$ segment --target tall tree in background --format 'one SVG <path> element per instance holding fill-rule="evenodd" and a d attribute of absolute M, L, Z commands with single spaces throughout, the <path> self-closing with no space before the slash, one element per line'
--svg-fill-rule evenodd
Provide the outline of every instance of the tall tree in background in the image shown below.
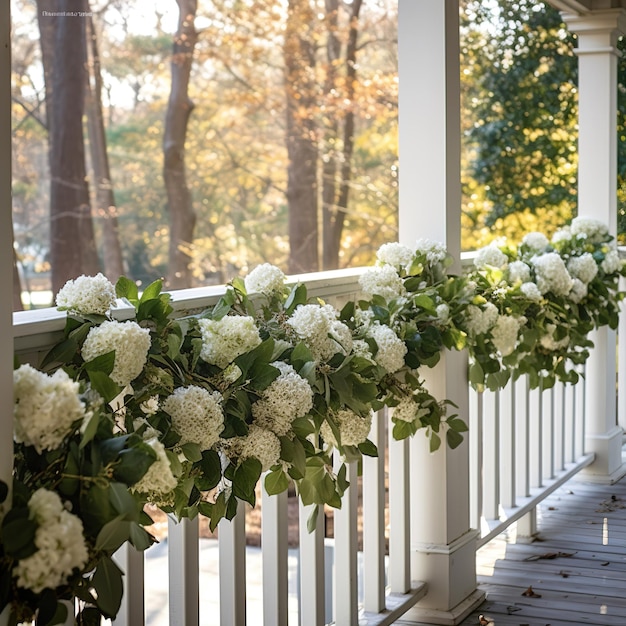
<path fill-rule="evenodd" d="M 116 205 L 108 156 L 102 104 L 102 80 L 99 47 L 92 17 L 90 14 L 86 19 L 88 69 L 86 87 L 86 102 L 87 124 L 91 162 L 94 174 L 93 181 L 95 188 L 95 213 L 101 222 L 102 244 L 102 255 L 105 274 L 113 281 L 125 273 L 122 252 L 119 239 L 119 228 Z"/>
<path fill-rule="evenodd" d="M 497 220 L 511 216 L 520 218 L 525 213 L 535 214 L 544 209 L 550 211 L 554 227 L 570 216 L 576 206 L 577 190 L 576 126 L 577 120 L 577 61 L 573 53 L 573 38 L 567 31 L 557 10 L 549 5 L 528 0 L 499 0 L 497 5 L 469 0 L 465 4 L 463 27 L 463 64 L 470 77 L 464 83 L 468 89 L 465 100 L 466 110 L 473 121 L 468 132 L 469 148 L 472 152 L 470 166 L 472 179 L 483 187 L 490 211 L 485 216 L 486 226 L 493 226 Z"/>
<path fill-rule="evenodd" d="M 339 109 L 332 107 L 327 139 L 332 148 L 330 152 L 323 160 L 323 185 L 322 194 L 323 216 L 323 269 L 335 269 L 339 267 L 339 255 L 344 222 L 348 206 L 352 173 L 352 160 L 355 137 L 355 93 L 357 65 L 356 61 L 358 32 L 358 23 L 362 0 L 353 0 L 350 9 L 348 35 L 344 59 L 341 58 L 341 40 L 338 35 L 339 0 L 325 0 L 328 35 L 326 47 L 327 53 L 327 64 L 325 90 L 327 96 L 339 92 L 345 105 Z M 340 76 L 339 69 L 345 67 L 345 76 Z M 343 122 L 342 127 L 339 122 L 341 118 Z"/>
<path fill-rule="evenodd" d="M 315 72 L 316 64 L 316 44 L 314 32 L 315 15 L 308 0 L 289 0 L 284 45 L 286 108 L 286 140 L 288 159 L 287 199 L 289 215 L 289 273 L 298 273 L 319 270 L 318 235 L 317 129 L 314 117 L 314 107 L 316 103 L 317 81 Z"/>
<path fill-rule="evenodd" d="M 82 121 L 84 110 L 84 98 L 86 79 L 86 53 L 85 20 L 80 18 L 49 16 L 43 12 L 60 13 L 78 11 L 88 12 L 85 0 L 59 0 L 49 1 L 37 0 L 39 26 L 46 87 L 46 106 L 49 134 L 50 176 L 50 261 L 52 273 L 52 289 L 55 294 L 67 281 L 81 273 L 95 275 L 99 269 L 87 182 Z"/>
<path fill-rule="evenodd" d="M 189 118 L 194 106 L 188 94 L 189 83 L 194 49 L 198 36 L 194 24 L 197 8 L 197 0 L 177 0 L 179 11 L 178 29 L 174 40 L 171 63 L 171 88 L 166 115 L 163 142 L 164 161 L 163 174 L 167 195 L 170 223 L 169 264 L 167 281 L 170 289 L 183 288 L 191 286 L 191 257 L 188 250 L 193 241 L 193 234 L 197 217 L 193 209 L 191 193 L 187 185 L 185 166 L 185 142 Z"/>

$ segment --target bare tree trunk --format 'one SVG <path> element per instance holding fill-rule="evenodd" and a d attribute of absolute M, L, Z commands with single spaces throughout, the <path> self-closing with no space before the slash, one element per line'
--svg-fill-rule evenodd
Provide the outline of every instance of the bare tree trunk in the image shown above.
<path fill-rule="evenodd" d="M 289 238 L 290 242 L 289 273 L 296 273 L 319 270 L 318 239 L 318 206 L 317 163 L 318 155 L 316 129 L 312 113 L 316 93 L 315 68 L 315 45 L 311 30 L 315 17 L 308 0 L 289 0 L 284 48 L 285 66 L 285 84 L 287 107 L 286 121 L 288 164 L 287 196 L 289 216 Z"/>
<path fill-rule="evenodd" d="M 14 246 L 13 251 L 13 292 L 12 296 L 13 304 L 13 311 L 19 311 L 23 310 L 23 305 L 21 297 L 22 288 L 21 283 L 20 277 L 18 269 L 18 261 L 17 252 Z"/>
<path fill-rule="evenodd" d="M 86 86 L 86 102 L 87 124 L 91 160 L 94 173 L 95 193 L 95 214 L 102 222 L 102 253 L 105 273 L 112 281 L 124 274 L 123 257 L 119 239 L 119 226 L 117 218 L 117 211 L 109 165 L 102 107 L 102 81 L 100 59 L 97 38 L 93 23 L 93 18 L 90 16 L 86 18 L 86 27 L 88 48 L 88 72 Z"/>
<path fill-rule="evenodd" d="M 183 247 L 191 245 L 197 215 L 193 211 L 191 195 L 186 182 L 185 163 L 185 142 L 189 118 L 194 106 L 188 95 L 188 89 L 194 49 L 197 39 L 194 23 L 197 7 L 197 0 L 177 0 L 179 11 L 178 29 L 174 41 L 171 65 L 171 90 L 166 114 L 163 144 L 164 158 L 163 174 L 167 195 L 170 224 L 169 265 L 167 281 L 169 289 L 184 288 L 191 285 L 190 257 Z"/>
<path fill-rule="evenodd" d="M 350 103 L 344 117 L 343 134 L 343 143 L 340 174 L 340 185 L 339 192 L 333 207 L 325 213 L 324 226 L 324 269 L 333 269 L 339 267 L 339 253 L 344 222 L 349 199 L 352 170 L 352 158 L 354 147 L 354 140 L 355 118 L 353 106 L 355 92 L 356 72 L 356 59 L 358 32 L 358 21 L 362 0 L 353 0 L 350 22 L 348 41 L 346 51 L 346 89 L 345 100 Z"/>
<path fill-rule="evenodd" d="M 44 69 L 48 67 L 48 77 L 51 82 L 46 87 L 51 182 L 50 201 L 50 256 L 52 272 L 52 289 L 55 294 L 70 279 L 82 273 L 95 275 L 99 270 L 86 175 L 82 118 L 84 110 L 84 88 L 86 80 L 86 57 L 85 22 L 83 18 L 60 17 L 42 15 L 43 10 L 50 11 L 51 4 L 38 0 L 39 23 L 44 25 L 41 32 L 42 40 L 42 56 L 53 55 L 44 60 Z M 55 7 L 60 12 L 86 11 L 85 1 L 67 0 L 58 0 Z M 54 39 L 44 42 L 46 36 Z"/>

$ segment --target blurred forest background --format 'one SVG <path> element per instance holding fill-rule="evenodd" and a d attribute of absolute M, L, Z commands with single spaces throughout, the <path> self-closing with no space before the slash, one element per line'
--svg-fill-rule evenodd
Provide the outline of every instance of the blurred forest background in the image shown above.
<path fill-rule="evenodd" d="M 13 308 L 50 305 L 52 296 L 70 277 L 102 271 L 113 280 L 123 273 L 142 286 L 162 276 L 168 289 L 223 283 L 268 261 L 291 273 L 371 264 L 381 243 L 397 240 L 398 217 L 397 0 L 12 0 L 13 214 L 16 286 Z M 531 230 L 552 231 L 576 215 L 577 62 L 574 41 L 554 8 L 533 0 L 461 0 L 463 249 L 473 249 L 505 235 L 515 241 Z M 618 194 L 621 232 L 626 231 L 626 61 L 620 60 Z"/>

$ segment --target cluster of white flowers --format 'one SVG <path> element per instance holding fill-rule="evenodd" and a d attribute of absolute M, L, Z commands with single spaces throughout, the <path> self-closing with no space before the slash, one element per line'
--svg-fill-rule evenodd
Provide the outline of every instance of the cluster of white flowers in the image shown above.
<path fill-rule="evenodd" d="M 154 395 L 144 401 L 140 404 L 140 408 L 143 413 L 148 416 L 153 415 L 158 411 L 159 407 L 159 395 Z"/>
<path fill-rule="evenodd" d="M 408 247 L 396 242 L 390 242 L 382 245 L 377 252 L 377 258 L 380 264 L 387 264 L 397 268 L 408 269 L 410 266 L 415 256 L 415 252 Z"/>
<path fill-rule="evenodd" d="M 561 256 L 555 252 L 551 252 L 533 257 L 531 261 L 535 269 L 537 286 L 542 294 L 550 292 L 558 296 L 567 296 L 572 288 L 572 279 Z"/>
<path fill-rule="evenodd" d="M 105 315 L 116 303 L 116 294 L 114 285 L 102 274 L 98 273 L 95 277 L 82 275 L 73 280 L 69 280 L 59 291 L 56 297 L 56 303 L 59 309 L 82 315 L 98 314 Z"/>
<path fill-rule="evenodd" d="M 536 283 L 532 282 L 526 282 L 521 285 L 520 289 L 528 299 L 532 301 L 539 302 L 543 299 L 543 295 L 539 289 Z"/>
<path fill-rule="evenodd" d="M 484 247 L 479 250 L 475 259 L 474 264 L 477 269 L 484 269 L 488 267 L 503 269 L 508 265 L 508 258 L 505 253 L 501 251 L 496 242 L 492 242 L 492 243 Z"/>
<path fill-rule="evenodd" d="M 252 404 L 252 414 L 257 424 L 265 429 L 269 429 L 279 436 L 287 435 L 290 431 L 293 420 L 307 414 L 313 406 L 313 392 L 307 380 L 300 376 L 291 365 L 283 362 L 278 361 L 270 364 L 280 370 L 280 374 L 262 393 L 260 398 Z"/>
<path fill-rule="evenodd" d="M 374 360 L 371 351 L 370 345 L 366 341 L 361 339 L 353 340 L 352 353 L 356 356 L 362 357 L 370 360 Z"/>
<path fill-rule="evenodd" d="M 443 243 L 426 238 L 419 238 L 416 243 L 416 252 L 425 255 L 428 262 L 431 266 L 436 264 L 445 260 L 447 256 L 447 250 Z"/>
<path fill-rule="evenodd" d="M 549 241 L 546 236 L 542 233 L 538 232 L 532 232 L 527 234 L 526 234 L 522 240 L 522 244 L 528 247 L 530 250 L 538 252 L 543 250 L 549 245 Z"/>
<path fill-rule="evenodd" d="M 618 251 L 615 248 L 611 248 L 605 255 L 605 257 L 601 263 L 601 268 L 605 274 L 611 274 L 618 271 L 622 268 L 623 262 L 620 258 Z"/>
<path fill-rule="evenodd" d="M 406 291 L 403 281 L 394 266 L 390 265 L 374 266 L 367 270 L 360 276 L 359 281 L 360 286 L 366 297 L 370 297 L 377 295 L 389 300 L 406 295 Z"/>
<path fill-rule="evenodd" d="M 547 350 L 552 351 L 558 350 L 567 346 L 569 342 L 569 336 L 566 336 L 560 340 L 556 340 L 554 336 L 556 329 L 557 328 L 555 324 L 550 323 L 546 325 L 546 333 L 540 338 L 540 342 L 541 346 Z"/>
<path fill-rule="evenodd" d="M 120 322 L 116 321 L 104 321 L 101 325 L 91 328 L 82 347 L 82 358 L 88 362 L 104 354 L 115 351 L 115 357 L 114 366 L 110 376 L 113 381 L 122 387 L 126 386 L 142 372 L 147 359 L 147 355 L 151 345 L 150 332 L 148 328 L 143 328 L 133 321 Z"/>
<path fill-rule="evenodd" d="M 338 429 L 342 446 L 357 446 L 366 440 L 371 429 L 372 418 L 370 413 L 364 417 L 350 410 L 340 410 L 332 414 Z M 320 434 L 326 443 L 333 447 L 337 447 L 338 443 L 328 422 L 324 421 L 320 429 Z"/>
<path fill-rule="evenodd" d="M 181 436 L 181 444 L 190 442 L 198 444 L 204 450 L 208 450 L 217 442 L 224 426 L 224 415 L 222 405 L 223 396 L 217 391 L 210 392 L 202 387 L 193 385 L 188 387 L 181 387 L 176 389 L 173 394 L 167 397 L 162 406 L 163 410 L 171 416 L 173 429 Z"/>
<path fill-rule="evenodd" d="M 572 302 L 577 303 L 581 302 L 588 294 L 588 287 L 586 283 L 575 277 L 572 282 L 572 288 L 569 294 L 569 298 Z"/>
<path fill-rule="evenodd" d="M 246 291 L 249 293 L 260 293 L 269 297 L 281 293 L 283 289 L 285 281 L 285 276 L 281 269 L 269 263 L 265 263 L 258 266 L 247 275 L 244 280 Z"/>
<path fill-rule="evenodd" d="M 570 229 L 573 236 L 583 236 L 589 243 L 603 243 L 608 237 L 609 233 L 608 226 L 600 220 L 582 216 L 573 218 Z"/>
<path fill-rule="evenodd" d="M 519 281 L 519 282 L 524 283 L 530 281 L 531 277 L 531 269 L 524 261 L 513 261 L 508 266 L 508 281 L 510 284 L 514 284 Z"/>
<path fill-rule="evenodd" d="M 138 482 L 131 486 L 131 491 L 146 494 L 151 503 L 158 505 L 170 500 L 166 495 L 171 493 L 177 485 L 177 481 L 173 474 L 164 446 L 154 435 L 146 439 L 146 443 L 155 451 L 157 457 L 144 475 Z M 152 435 L 154 429 L 150 429 L 146 432 Z"/>
<path fill-rule="evenodd" d="M 258 425 L 252 424 L 247 435 L 239 440 L 235 448 L 240 459 L 253 458 L 258 459 L 261 464 L 263 472 L 268 471 L 270 468 L 278 463 L 280 459 L 281 447 L 280 441 L 275 433 Z"/>
<path fill-rule="evenodd" d="M 493 345 L 499 351 L 502 356 L 510 355 L 515 349 L 517 345 L 519 330 L 526 321 L 526 317 L 517 317 L 505 315 L 499 315 L 496 322 L 491 331 Z"/>
<path fill-rule="evenodd" d="M 14 571 L 18 586 L 40 594 L 45 588 L 53 589 L 66 583 L 74 568 L 81 568 L 85 566 L 89 556 L 84 537 L 82 521 L 76 516 L 67 511 L 57 493 L 41 488 L 33 493 L 28 504 L 30 516 L 38 525 L 34 540 L 37 551 L 31 555 L 19 561 Z"/>
<path fill-rule="evenodd" d="M 562 243 L 567 242 L 571 240 L 573 236 L 571 230 L 569 226 L 564 226 L 553 233 L 551 240 L 552 244 L 557 246 Z"/>
<path fill-rule="evenodd" d="M 73 381 L 63 370 L 59 369 L 51 377 L 27 364 L 14 370 L 14 438 L 16 442 L 32 446 L 39 453 L 47 449 L 56 449 L 69 433 L 74 422 L 85 419 L 85 408 L 79 397 L 79 383 Z"/>
<path fill-rule="evenodd" d="M 307 304 L 298 306 L 286 323 L 292 327 L 298 338 L 304 341 L 316 360 L 325 360 L 337 353 L 348 354 L 352 348 L 352 334 L 349 328 L 342 322 L 337 319 L 337 311 L 330 305 Z"/>
<path fill-rule="evenodd" d="M 492 302 L 487 302 L 482 307 L 475 305 L 468 305 L 466 312 L 466 323 L 467 329 L 470 335 L 475 336 L 487 333 L 494 325 L 498 319 L 499 313 L 497 308 Z"/>
<path fill-rule="evenodd" d="M 436 315 L 438 320 L 443 324 L 447 323 L 450 318 L 450 310 L 449 305 L 445 303 L 442 303 L 436 306 Z"/>
<path fill-rule="evenodd" d="M 585 253 L 580 256 L 571 257 L 567 264 L 567 268 L 571 276 L 580 280 L 586 285 L 590 283 L 594 279 L 598 272 L 598 266 L 593 256 L 589 253 Z"/>
<path fill-rule="evenodd" d="M 233 316 L 224 316 L 221 320 L 200 319 L 198 323 L 202 338 L 201 358 L 208 363 L 224 368 L 231 363 L 239 356 L 250 351 L 259 345 L 262 341 L 259 334 L 259 330 L 253 318 L 249 316 Z"/>
<path fill-rule="evenodd" d="M 404 358 L 407 352 L 407 348 L 404 342 L 396 334 L 392 329 L 383 324 L 375 323 L 368 328 L 367 335 L 375 340 L 378 350 L 374 357 L 375 361 L 389 373 L 393 373 L 401 369 L 404 365 Z"/>

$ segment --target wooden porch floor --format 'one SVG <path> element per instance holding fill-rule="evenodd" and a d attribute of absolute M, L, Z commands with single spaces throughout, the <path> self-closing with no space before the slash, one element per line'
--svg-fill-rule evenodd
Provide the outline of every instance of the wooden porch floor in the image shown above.
<path fill-rule="evenodd" d="M 487 594 L 486 602 L 462 622 L 462 626 L 478 626 L 480 613 L 496 626 L 549 626 L 589 624 L 603 626 L 626 626 L 626 478 L 613 485 L 600 485 L 578 480 L 571 481 L 544 501 L 538 511 L 539 537 L 532 544 L 514 543 L 514 530 L 499 537 L 478 552 L 477 567 L 479 585 Z M 400 619 L 395 625 L 415 626 L 415 622 Z"/>

